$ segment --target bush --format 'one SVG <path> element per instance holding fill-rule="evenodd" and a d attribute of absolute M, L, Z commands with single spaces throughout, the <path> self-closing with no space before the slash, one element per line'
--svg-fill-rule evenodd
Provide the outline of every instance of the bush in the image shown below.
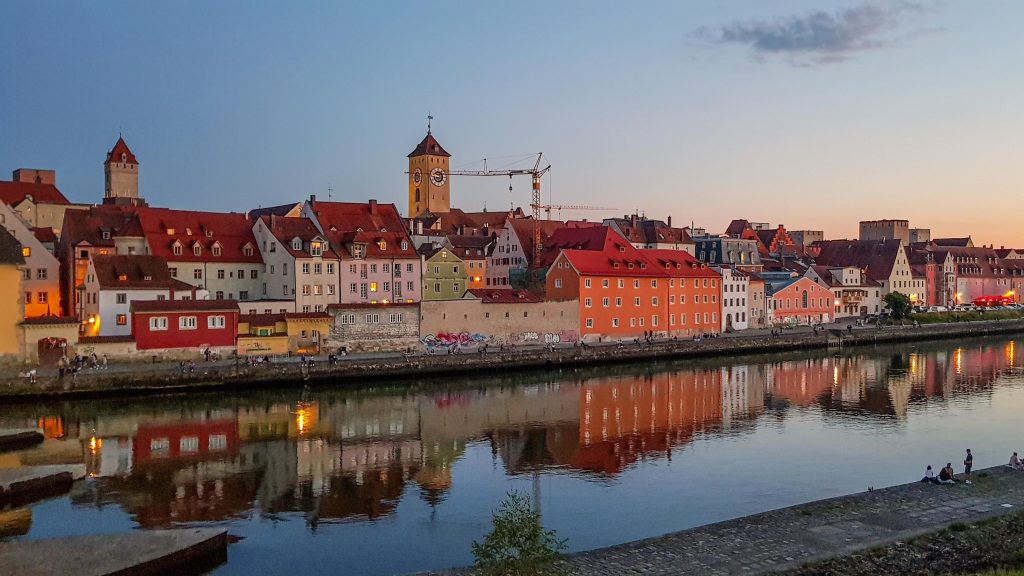
<path fill-rule="evenodd" d="M 514 490 L 509 492 L 492 516 L 493 529 L 482 542 L 473 542 L 472 547 L 477 573 L 492 576 L 556 575 L 564 573 L 553 564 L 559 555 L 566 547 L 566 540 L 559 540 L 554 530 L 543 530 L 540 514 L 533 511 L 530 497 Z"/>

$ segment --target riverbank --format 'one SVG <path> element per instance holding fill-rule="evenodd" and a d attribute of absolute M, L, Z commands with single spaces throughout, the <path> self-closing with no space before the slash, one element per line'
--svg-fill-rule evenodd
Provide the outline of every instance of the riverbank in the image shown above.
<path fill-rule="evenodd" d="M 5 401 L 99 397 L 176 393 L 230 389 L 251 389 L 269 386 L 363 386 L 369 383 L 381 383 L 511 371 L 532 371 L 660 360 L 695 358 L 863 346 L 1024 332 L 1024 320 L 995 321 L 923 325 L 919 326 L 859 327 L 851 330 L 841 325 L 825 331 L 785 331 L 779 336 L 739 333 L 697 342 L 689 340 L 662 340 L 652 344 L 608 343 L 581 348 L 564 344 L 553 349 L 537 348 L 514 351 L 491 351 L 486 354 L 469 351 L 453 355 L 380 355 L 342 358 L 335 366 L 319 360 L 312 368 L 300 364 L 297 358 L 276 360 L 269 365 L 252 366 L 233 360 L 197 364 L 194 370 L 181 370 L 178 364 L 132 364 L 82 371 L 74 379 L 40 372 L 35 383 L 24 377 L 9 375 L 0 381 L 0 395 Z"/>
<path fill-rule="evenodd" d="M 960 573 L 1019 563 L 1021 546 L 1024 542 L 1024 519 L 1019 514 L 1024 508 L 1024 473 L 1000 466 L 975 472 L 973 485 L 940 486 L 918 482 L 795 506 L 630 543 L 566 556 L 563 565 L 570 573 L 580 575 L 619 574 L 713 575 L 782 573 L 798 576 L 825 574 L 883 574 Z M 1015 530 L 1000 542 L 993 537 L 1002 525 Z M 977 524 L 996 517 L 1004 517 L 992 524 Z M 982 545 L 987 534 L 992 540 Z"/>

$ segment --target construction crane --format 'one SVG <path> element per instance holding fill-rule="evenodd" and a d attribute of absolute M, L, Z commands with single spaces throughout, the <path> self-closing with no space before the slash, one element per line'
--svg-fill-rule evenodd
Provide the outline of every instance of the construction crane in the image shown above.
<path fill-rule="evenodd" d="M 532 228 L 534 262 L 538 262 L 542 246 L 540 224 L 542 210 L 546 211 L 546 219 L 550 220 L 551 210 L 615 210 L 615 208 L 609 208 L 573 205 L 549 205 L 541 204 L 541 178 L 551 170 L 551 165 L 546 163 L 543 153 L 537 153 L 533 168 L 515 169 L 490 170 L 487 165 L 487 160 L 483 158 L 483 170 L 453 170 L 448 173 L 453 176 L 507 176 L 511 178 L 520 175 L 529 175 L 532 180 L 532 194 L 530 206 L 532 210 L 533 220 Z M 510 182 L 509 189 L 512 193 L 512 186 Z"/>

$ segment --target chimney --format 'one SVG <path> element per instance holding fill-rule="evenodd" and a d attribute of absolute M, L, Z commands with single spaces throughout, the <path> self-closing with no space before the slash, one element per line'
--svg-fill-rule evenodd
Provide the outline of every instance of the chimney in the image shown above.
<path fill-rule="evenodd" d="M 271 214 L 270 219 L 270 225 L 271 229 L 272 229 L 276 227 L 276 223 L 277 215 L 275 214 Z"/>
<path fill-rule="evenodd" d="M 13 182 L 44 184 L 55 185 L 55 170 L 20 168 L 13 171 L 12 178 Z"/>
<path fill-rule="evenodd" d="M 311 204 L 314 204 L 316 202 L 316 198 L 315 194 L 311 194 L 309 200 Z"/>
<path fill-rule="evenodd" d="M 377 201 L 374 199 L 370 199 L 368 203 L 369 207 L 370 214 L 372 215 L 376 215 L 377 213 Z"/>
<path fill-rule="evenodd" d="M 410 218 L 408 222 L 409 233 L 414 235 L 415 231 L 415 220 Z"/>
<path fill-rule="evenodd" d="M 422 220 L 418 220 L 416 223 L 416 228 L 418 236 L 423 234 L 423 224 Z"/>
<path fill-rule="evenodd" d="M 670 214 L 667 218 L 667 226 L 670 227 L 672 226 L 672 217 Z"/>
<path fill-rule="evenodd" d="M 636 227 L 638 223 L 638 215 L 634 213 L 630 218 L 632 227 Z"/>

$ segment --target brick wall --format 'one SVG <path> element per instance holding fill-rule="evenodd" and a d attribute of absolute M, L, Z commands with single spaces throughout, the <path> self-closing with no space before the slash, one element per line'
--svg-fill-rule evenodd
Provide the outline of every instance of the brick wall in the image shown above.
<path fill-rule="evenodd" d="M 420 307 L 418 303 L 410 304 L 353 305 L 349 304 L 331 307 L 328 312 L 331 316 L 330 328 L 323 341 L 322 353 L 336 353 L 344 347 L 348 352 L 392 352 L 418 348 L 420 325 Z"/>

